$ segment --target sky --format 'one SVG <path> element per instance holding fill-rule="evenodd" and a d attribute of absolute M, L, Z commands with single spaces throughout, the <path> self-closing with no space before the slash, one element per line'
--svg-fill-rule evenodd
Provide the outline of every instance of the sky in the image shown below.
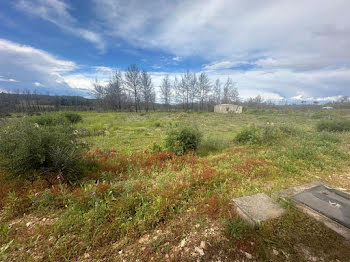
<path fill-rule="evenodd" d="M 213 82 L 218 78 L 223 82 L 229 77 L 234 81 L 242 99 L 260 95 L 267 100 L 277 101 L 290 100 L 324 101 L 335 100 L 344 95 L 350 96 L 350 0 L 258 0 L 254 1 L 238 0 L 76 0 L 2 0 L 0 4 L 0 91 L 13 92 L 28 90 L 51 95 L 81 95 L 87 97 L 91 95 L 92 84 L 96 79 L 105 84 L 115 69 L 124 71 L 129 64 L 137 64 L 140 68 L 151 72 L 154 84 L 157 89 L 164 74 L 179 75 L 188 70 L 192 72 L 206 72 Z"/>

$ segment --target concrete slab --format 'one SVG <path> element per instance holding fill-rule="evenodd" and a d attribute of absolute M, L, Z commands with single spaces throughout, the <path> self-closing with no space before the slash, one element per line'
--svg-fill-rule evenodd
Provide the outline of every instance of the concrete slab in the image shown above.
<path fill-rule="evenodd" d="M 260 193 L 254 195 L 237 198 L 233 200 L 237 213 L 245 220 L 249 223 L 253 225 L 257 225 L 261 222 L 271 219 L 277 218 L 281 216 L 285 213 L 285 210 L 279 206 L 276 202 L 265 194 Z"/>
<path fill-rule="evenodd" d="M 292 195 L 292 199 L 307 206 L 331 219 L 346 227 L 350 229 L 350 194 L 322 185 L 305 190 L 293 196 Z"/>
<path fill-rule="evenodd" d="M 322 190 L 323 184 L 319 182 L 312 182 L 310 183 L 284 190 L 279 193 L 280 198 L 284 199 L 289 198 L 291 199 L 296 207 L 303 212 L 316 220 L 322 223 L 327 227 L 345 238 L 345 239 L 350 240 L 350 229 L 334 220 L 330 218 L 318 211 L 322 211 L 317 204 L 319 210 L 316 210 L 310 207 L 312 204 L 316 200 L 315 196 L 309 193 L 314 190 L 318 191 L 318 188 Z M 304 201 L 299 201 L 300 196 L 304 196 Z M 305 198 L 310 195 L 310 199 L 311 203 Z"/>
<path fill-rule="evenodd" d="M 290 188 L 284 190 L 279 192 L 278 195 L 279 197 L 283 199 L 290 198 L 294 195 L 295 195 L 302 192 L 303 191 L 312 188 L 316 186 L 322 185 L 322 183 L 315 181 L 310 183 L 309 183 L 294 187 Z"/>

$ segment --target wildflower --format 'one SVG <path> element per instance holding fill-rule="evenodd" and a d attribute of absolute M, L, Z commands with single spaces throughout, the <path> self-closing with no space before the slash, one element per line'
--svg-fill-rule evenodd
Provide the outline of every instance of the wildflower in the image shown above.
<path fill-rule="evenodd" d="M 38 196 L 40 194 L 36 193 L 35 192 L 34 196 Z"/>
<path fill-rule="evenodd" d="M 94 192 L 91 194 L 95 196 L 96 194 L 96 192 Z"/>
<path fill-rule="evenodd" d="M 62 178 L 58 175 L 57 178 L 59 180 Z"/>

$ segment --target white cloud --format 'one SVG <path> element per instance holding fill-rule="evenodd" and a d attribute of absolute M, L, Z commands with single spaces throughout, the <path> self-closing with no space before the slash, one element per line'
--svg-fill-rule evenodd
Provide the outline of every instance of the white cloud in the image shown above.
<path fill-rule="evenodd" d="M 160 48 L 177 56 L 199 56 L 210 61 L 246 61 L 259 60 L 261 66 L 270 66 L 301 70 L 319 69 L 330 66 L 349 64 L 350 54 L 347 49 L 350 44 L 350 21 L 347 16 L 350 5 L 348 0 L 304 1 L 279 1 L 269 0 L 257 3 L 249 1 L 231 0 L 209 0 L 204 3 L 200 0 L 186 1 L 151 1 L 132 0 L 128 1 L 118 0 L 94 0 L 96 13 L 104 23 L 105 33 L 121 37 L 134 45 L 149 48 Z"/>
<path fill-rule="evenodd" d="M 11 75 L 11 78 L 6 78 L 2 88 L 7 90 L 30 89 L 39 88 L 45 92 L 60 93 L 71 90 L 70 86 L 62 81 L 63 76 L 79 68 L 74 62 L 67 60 L 60 59 L 45 51 L 28 46 L 23 45 L 3 39 L 0 39 L 0 75 Z"/>
<path fill-rule="evenodd" d="M 204 66 L 204 69 L 209 70 L 214 70 L 229 69 L 233 67 L 239 66 L 241 65 L 245 65 L 249 64 L 249 63 L 242 61 L 235 62 L 229 61 L 222 61 L 220 62 L 214 62 L 210 64 Z"/>
<path fill-rule="evenodd" d="M 38 87 L 43 86 L 40 82 L 34 82 L 34 85 Z"/>
<path fill-rule="evenodd" d="M 336 97 L 343 94 L 350 95 L 350 54 L 348 50 L 350 45 L 350 21 L 348 14 L 350 4 L 348 0 L 277 1 L 271 0 L 264 1 L 218 0 L 209 0 L 204 2 L 200 0 L 185 1 L 177 0 L 146 1 L 138 0 L 94 0 L 96 14 L 102 22 L 106 34 L 119 37 L 138 47 L 163 50 L 174 55 L 173 59 L 180 56 L 184 60 L 190 57 L 198 57 L 209 62 L 202 67 L 214 78 L 217 76 L 223 79 L 231 75 L 244 98 L 258 94 L 275 99 L 294 97 L 303 92 L 305 97 L 322 98 Z M 252 69 L 240 72 L 229 69 L 242 65 L 253 65 Z"/>
<path fill-rule="evenodd" d="M 304 101 L 312 102 L 315 101 L 321 102 L 328 101 L 335 101 L 339 100 L 342 96 L 340 95 L 336 96 L 322 97 L 316 97 L 318 98 L 312 97 L 306 97 L 302 95 L 298 95 L 290 98 L 291 100 Z"/>
<path fill-rule="evenodd" d="M 0 77 L 0 82 L 18 82 L 18 81 L 12 78 L 5 78 L 1 76 Z"/>
<path fill-rule="evenodd" d="M 50 22 L 54 24 L 60 28 L 64 31 L 82 38 L 92 43 L 99 49 L 103 52 L 105 49 L 105 43 L 101 36 L 97 33 L 91 30 L 86 29 L 78 26 L 78 21 L 68 12 L 71 8 L 66 2 L 59 0 L 19 0 L 16 4 L 16 8 L 24 12 L 29 15 L 37 17 Z"/>
<path fill-rule="evenodd" d="M 177 61 L 177 62 L 181 61 L 181 57 L 177 56 L 176 56 L 172 58 L 173 61 Z"/>

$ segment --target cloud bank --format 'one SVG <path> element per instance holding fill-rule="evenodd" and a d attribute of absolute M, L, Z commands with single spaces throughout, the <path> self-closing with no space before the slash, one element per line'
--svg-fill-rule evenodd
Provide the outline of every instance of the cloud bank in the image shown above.
<path fill-rule="evenodd" d="M 163 52 L 169 55 L 169 59 L 176 62 L 177 68 L 169 73 L 182 72 L 186 71 L 189 61 L 201 61 L 198 71 L 207 71 L 213 81 L 218 78 L 224 81 L 230 76 L 236 83 L 241 96 L 245 98 L 259 94 L 267 98 L 278 100 L 286 98 L 295 99 L 331 99 L 344 95 L 350 95 L 350 20 L 348 16 L 350 2 L 346 0 L 275 1 L 207 0 L 165 0 L 155 1 L 133 0 L 88 0 L 84 6 L 88 12 L 88 23 L 84 23 L 76 15 L 74 2 L 59 0 L 17 0 L 14 5 L 17 10 L 29 16 L 47 21 L 59 27 L 63 32 L 82 38 L 103 52 L 113 47 L 107 45 L 107 39 L 116 42 L 121 40 L 128 44 L 127 50 L 147 50 Z M 104 81 L 110 76 L 112 68 L 99 65 L 78 65 L 73 61 L 59 58 L 42 50 L 1 39 L 0 44 L 0 83 L 2 88 L 15 88 L 24 84 L 33 85 L 38 88 L 51 88 L 51 90 L 85 90 L 91 88 L 91 80 L 98 78 Z M 161 70 L 163 65 L 158 61 L 148 71 Z M 159 76 L 164 73 L 153 73 L 156 85 L 159 81 Z"/>

